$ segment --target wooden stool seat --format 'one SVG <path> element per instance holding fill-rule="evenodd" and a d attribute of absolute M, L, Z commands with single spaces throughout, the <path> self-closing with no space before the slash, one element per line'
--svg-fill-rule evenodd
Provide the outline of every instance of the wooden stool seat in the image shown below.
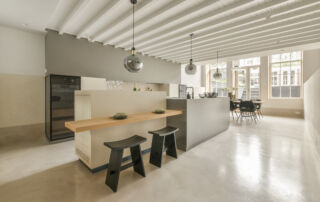
<path fill-rule="evenodd" d="M 148 131 L 148 133 L 156 135 L 163 136 L 169 135 L 178 131 L 179 129 L 174 127 L 168 126 L 166 127 L 158 130 L 152 131 Z"/>
<path fill-rule="evenodd" d="M 120 173 L 120 171 L 124 170 L 128 168 L 133 167 L 135 172 L 136 172 L 145 177 L 145 173 L 142 156 L 140 144 L 146 141 L 146 138 L 136 135 L 132 136 L 132 137 L 118 141 L 110 142 L 105 142 L 104 145 L 110 148 L 111 152 L 108 167 L 105 183 L 107 185 L 115 192 L 117 191 L 118 184 Z M 128 163 L 125 165 L 121 166 L 122 161 L 123 151 L 123 150 L 127 148 L 130 148 L 132 162 Z"/>
<path fill-rule="evenodd" d="M 163 150 L 165 147 L 166 153 L 166 154 L 175 158 L 178 158 L 177 151 L 175 134 L 179 129 L 174 127 L 168 126 L 167 127 L 157 130 L 147 132 L 153 135 L 152 142 L 150 157 L 150 158 L 149 162 L 154 165 L 158 167 L 161 167 L 162 161 L 162 156 Z"/>
<path fill-rule="evenodd" d="M 129 138 L 118 141 L 108 142 L 104 142 L 104 145 L 110 148 L 111 149 L 116 149 L 116 150 L 128 148 L 133 147 L 139 145 L 147 140 L 146 139 L 146 138 L 136 135 L 133 136 Z"/>

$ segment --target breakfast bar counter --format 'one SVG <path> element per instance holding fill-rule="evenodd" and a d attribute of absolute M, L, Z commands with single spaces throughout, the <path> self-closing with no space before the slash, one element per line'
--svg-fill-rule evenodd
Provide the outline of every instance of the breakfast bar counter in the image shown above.
<path fill-rule="evenodd" d="M 168 117 L 182 114 L 182 110 L 165 110 L 165 112 L 161 114 L 158 114 L 151 112 L 142 113 L 129 115 L 126 119 L 120 120 L 116 120 L 111 117 L 93 118 L 95 119 L 84 120 L 65 122 L 65 126 L 69 129 L 74 132 L 81 132 L 91 130 L 95 130 L 97 129 L 109 127 L 116 126 L 133 123 L 150 120 L 164 118 Z"/>
<path fill-rule="evenodd" d="M 166 114 L 157 114 L 151 113 L 157 109 L 166 109 L 166 92 L 154 91 L 144 91 L 138 92 L 127 90 L 116 90 L 105 90 L 75 91 L 75 121 L 65 123 L 66 127 L 75 132 L 75 151 L 80 160 L 93 172 L 106 168 L 109 161 L 110 150 L 104 146 L 104 142 L 118 141 L 136 135 L 144 137 L 148 140 L 140 145 L 143 153 L 148 152 L 151 146 L 152 136 L 147 132 L 150 131 L 160 129 L 166 126 L 166 117 L 181 114 L 180 110 L 166 110 Z M 128 115 L 127 119 L 121 120 L 114 120 L 110 117 L 117 113 L 124 113 Z M 125 160 L 130 154 L 130 149 L 125 149 L 123 156 Z"/>

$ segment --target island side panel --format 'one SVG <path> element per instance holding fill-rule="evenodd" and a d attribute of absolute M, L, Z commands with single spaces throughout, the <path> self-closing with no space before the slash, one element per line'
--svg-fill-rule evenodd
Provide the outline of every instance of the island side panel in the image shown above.
<path fill-rule="evenodd" d="M 229 128 L 229 98 L 224 98 L 221 97 L 217 98 L 213 98 L 190 100 L 187 101 L 187 150 L 188 150 L 201 143 L 217 135 L 225 130 Z"/>
<path fill-rule="evenodd" d="M 187 133 L 186 116 L 187 118 L 186 104 L 187 104 L 185 99 L 167 99 L 167 109 L 183 110 L 183 114 L 181 115 L 171 117 L 167 117 L 167 125 L 179 128 L 179 130 L 176 134 L 176 140 L 178 149 L 185 151 L 186 151 L 187 147 Z"/>
<path fill-rule="evenodd" d="M 80 160 L 84 163 L 89 167 L 91 167 L 91 131 L 85 131 L 83 132 L 75 133 L 75 149 L 76 153 Z M 91 118 L 91 98 L 90 94 L 84 94 L 78 93 L 81 91 L 76 91 L 75 96 L 75 121 L 89 119 Z"/>

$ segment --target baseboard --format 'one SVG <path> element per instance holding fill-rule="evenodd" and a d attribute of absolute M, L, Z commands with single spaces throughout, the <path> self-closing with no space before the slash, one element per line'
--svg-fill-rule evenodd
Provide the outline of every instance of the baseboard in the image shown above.
<path fill-rule="evenodd" d="M 99 172 L 100 171 L 104 170 L 108 168 L 108 164 L 105 164 L 98 167 L 92 169 L 90 168 L 83 162 L 79 159 L 82 164 L 86 166 L 89 170 L 90 172 L 95 173 Z M 141 151 L 142 155 L 149 153 L 151 150 L 151 148 L 149 148 Z M 123 157 L 122 162 L 124 162 L 130 160 L 131 160 L 131 156 L 129 155 L 130 156 Z"/>
<path fill-rule="evenodd" d="M 38 123 L 36 124 L 24 125 L 0 128 L 0 145 L 8 145 L 17 143 L 21 142 L 36 141 L 44 141 L 45 139 L 44 130 L 45 132 L 45 124 L 43 123 Z"/>
<path fill-rule="evenodd" d="M 300 118 L 304 118 L 304 110 L 302 109 L 289 109 L 267 108 L 262 108 L 262 111 L 263 115 L 277 116 L 284 117 Z"/>

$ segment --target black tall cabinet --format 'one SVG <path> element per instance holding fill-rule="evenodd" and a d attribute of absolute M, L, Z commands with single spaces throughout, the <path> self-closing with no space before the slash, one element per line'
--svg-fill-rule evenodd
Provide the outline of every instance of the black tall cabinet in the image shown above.
<path fill-rule="evenodd" d="M 74 120 L 74 90 L 80 90 L 81 86 L 81 78 L 76 76 L 72 76 L 54 75 L 50 75 L 46 76 L 46 110 L 46 135 L 49 141 L 56 141 L 66 139 L 70 139 L 74 137 L 74 133 L 69 130 L 64 126 L 66 121 L 70 121 Z"/>

